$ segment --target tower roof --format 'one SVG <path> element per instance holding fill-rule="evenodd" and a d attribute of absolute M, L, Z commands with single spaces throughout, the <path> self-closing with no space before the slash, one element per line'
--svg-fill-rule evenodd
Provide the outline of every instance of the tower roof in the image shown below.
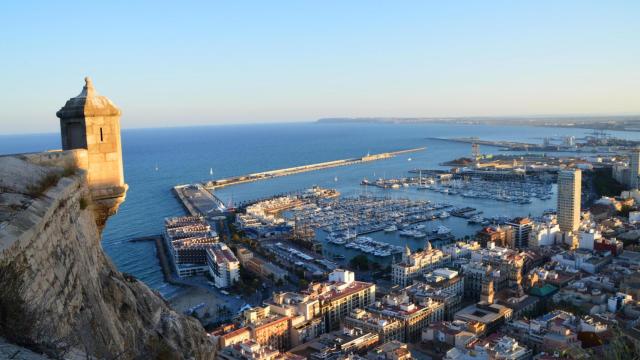
<path fill-rule="evenodd" d="M 85 77 L 85 84 L 81 92 L 78 96 L 69 99 L 66 103 L 55 115 L 61 119 L 68 118 L 91 116 L 118 116 L 121 114 L 120 109 L 115 106 L 111 100 L 104 96 L 100 95 L 96 92 L 92 81 L 89 77 Z"/>

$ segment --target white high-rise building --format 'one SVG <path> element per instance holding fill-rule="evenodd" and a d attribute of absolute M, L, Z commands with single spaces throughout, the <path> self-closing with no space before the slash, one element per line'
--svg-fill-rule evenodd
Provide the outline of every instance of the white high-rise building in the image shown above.
<path fill-rule="evenodd" d="M 581 170 L 577 169 L 559 171 L 558 179 L 557 214 L 558 223 L 562 232 L 574 232 L 579 229 L 580 223 L 581 199 Z"/>
<path fill-rule="evenodd" d="M 630 157 L 629 166 L 630 170 L 629 174 L 629 184 L 630 188 L 634 189 L 638 189 L 640 186 L 639 180 L 640 172 L 640 148 L 635 148 L 631 150 Z"/>
<path fill-rule="evenodd" d="M 218 288 L 225 288 L 231 286 L 236 282 L 240 280 L 239 269 L 240 271 L 240 264 L 230 248 L 225 243 L 215 243 L 212 247 L 208 248 L 206 253 L 209 270 L 210 275 L 213 277 L 215 286 Z"/>

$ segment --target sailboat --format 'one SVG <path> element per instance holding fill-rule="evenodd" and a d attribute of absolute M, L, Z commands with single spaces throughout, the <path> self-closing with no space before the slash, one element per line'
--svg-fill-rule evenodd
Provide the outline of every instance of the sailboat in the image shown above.
<path fill-rule="evenodd" d="M 159 171 L 159 168 L 157 162 L 155 166 L 155 171 Z"/>
<path fill-rule="evenodd" d="M 336 182 L 338 181 L 338 177 L 336 175 L 334 178 L 335 183 Z"/>
<path fill-rule="evenodd" d="M 213 174 L 213 170 L 214 169 L 210 168 L 209 175 L 212 176 Z"/>
<path fill-rule="evenodd" d="M 231 193 L 230 198 L 227 205 L 227 209 L 235 209 L 233 203 L 233 193 L 232 195 Z"/>
<path fill-rule="evenodd" d="M 420 169 L 419 174 L 419 183 L 417 189 L 422 190 L 429 189 L 430 187 L 424 183 L 423 184 L 422 173 Z"/>

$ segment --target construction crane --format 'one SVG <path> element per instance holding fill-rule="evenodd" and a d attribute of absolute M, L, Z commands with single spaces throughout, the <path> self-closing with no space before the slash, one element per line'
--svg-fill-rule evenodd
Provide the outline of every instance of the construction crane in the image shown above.
<path fill-rule="evenodd" d="M 472 142 L 472 157 L 474 161 L 477 161 L 480 157 L 480 151 L 479 144 L 474 142 L 473 144 Z"/>

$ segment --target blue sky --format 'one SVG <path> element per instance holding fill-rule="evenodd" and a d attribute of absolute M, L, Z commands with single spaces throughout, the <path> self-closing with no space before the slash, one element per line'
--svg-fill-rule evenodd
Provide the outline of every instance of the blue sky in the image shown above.
<path fill-rule="evenodd" d="M 91 76 L 99 92 L 110 97 L 123 111 L 122 124 L 124 128 L 225 123 L 309 121 L 322 117 L 349 116 L 441 116 L 640 113 L 640 1 L 347 1 L 233 1 L 225 2 L 193 1 L 2 1 L 0 12 L 0 133 L 58 131 L 56 111 L 82 88 L 84 75 Z"/>

